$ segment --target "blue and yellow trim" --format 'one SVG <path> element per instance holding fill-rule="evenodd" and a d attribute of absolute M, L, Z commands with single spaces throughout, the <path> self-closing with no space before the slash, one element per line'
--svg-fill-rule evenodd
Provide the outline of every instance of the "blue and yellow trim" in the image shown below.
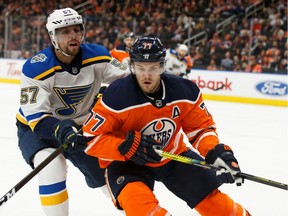
<path fill-rule="evenodd" d="M 89 58 L 82 61 L 82 65 L 90 64 L 91 63 L 104 61 L 109 62 L 111 61 L 111 57 L 109 56 L 96 56 L 98 57 Z"/>
<path fill-rule="evenodd" d="M 57 205 L 62 203 L 66 201 L 67 199 L 68 201 L 68 194 L 67 190 L 64 190 L 64 191 L 58 194 L 54 195 L 50 196 L 52 195 L 46 196 L 40 196 L 40 198 L 42 206 L 44 206 Z"/>
<path fill-rule="evenodd" d="M 16 119 L 22 123 L 23 124 L 28 125 L 28 123 L 26 119 L 23 115 L 18 112 L 16 115 Z"/>
<path fill-rule="evenodd" d="M 66 187 L 66 181 L 62 181 L 54 184 L 48 185 L 41 185 L 39 186 L 39 190 L 40 198 L 42 206 L 58 205 L 68 200 L 68 193 Z"/>
<path fill-rule="evenodd" d="M 55 72 L 55 71 L 59 71 L 62 70 L 62 67 L 58 65 L 59 66 L 55 66 L 34 77 L 33 79 L 38 80 L 43 80 L 47 78 L 48 77 L 52 76 Z"/>

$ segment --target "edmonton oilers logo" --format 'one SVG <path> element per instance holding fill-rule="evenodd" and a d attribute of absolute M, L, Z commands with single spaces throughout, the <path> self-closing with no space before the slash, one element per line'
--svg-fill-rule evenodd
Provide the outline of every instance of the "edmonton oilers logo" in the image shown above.
<path fill-rule="evenodd" d="M 168 144 L 172 137 L 174 132 L 175 132 L 176 126 L 175 122 L 170 119 L 166 118 L 164 118 L 160 119 L 154 120 L 146 125 L 141 131 L 142 134 L 150 136 L 152 138 L 157 141 L 162 143 L 162 148 L 163 148 Z"/>

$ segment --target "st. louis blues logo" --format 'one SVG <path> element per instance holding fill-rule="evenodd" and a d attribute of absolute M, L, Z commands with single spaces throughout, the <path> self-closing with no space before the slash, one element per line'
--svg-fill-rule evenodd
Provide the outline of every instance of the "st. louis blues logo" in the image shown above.
<path fill-rule="evenodd" d="M 70 116 L 76 113 L 77 112 L 76 107 L 78 104 L 82 103 L 84 99 L 89 92 L 93 83 L 86 86 L 70 87 L 64 88 L 66 87 L 54 87 L 54 90 L 62 102 L 64 106 L 57 109 L 56 108 L 56 113 L 61 116 Z"/>
<path fill-rule="evenodd" d="M 176 126 L 175 122 L 170 119 L 166 118 L 164 118 L 160 119 L 154 120 L 146 125 L 141 131 L 142 134 L 148 135 L 154 139 L 155 140 L 162 143 L 162 148 L 163 148 L 169 143 L 174 132 L 175 132 Z"/>

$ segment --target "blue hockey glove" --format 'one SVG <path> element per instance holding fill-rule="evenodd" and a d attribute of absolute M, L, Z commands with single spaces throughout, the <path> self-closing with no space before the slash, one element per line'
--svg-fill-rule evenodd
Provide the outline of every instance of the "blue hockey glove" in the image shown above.
<path fill-rule="evenodd" d="M 154 146 L 161 146 L 161 143 L 156 142 L 155 140 L 150 137 L 146 135 L 142 135 L 138 132 L 128 132 L 125 141 L 121 143 L 118 147 L 120 154 L 124 156 L 127 160 L 130 160 L 139 165 L 143 165 L 149 162 L 156 163 L 160 161 L 162 157 L 154 151 L 153 145 Z"/>
<path fill-rule="evenodd" d="M 65 149 L 65 152 L 69 152 L 70 153 L 78 151 L 82 151 L 87 147 L 86 142 L 87 144 L 86 138 L 79 133 L 77 132 L 80 130 L 80 126 L 76 124 L 73 120 L 67 119 L 59 122 L 53 126 L 53 133 L 52 135 L 55 140 L 59 143 L 59 145 L 67 144 L 68 145 Z"/>
<path fill-rule="evenodd" d="M 222 169 L 216 171 L 216 175 L 219 182 L 220 183 L 232 183 L 236 182 L 237 186 L 241 186 L 244 181 L 244 179 L 240 177 L 237 177 L 237 175 L 240 171 L 240 170 L 237 159 L 234 156 L 233 152 L 229 146 L 222 144 L 218 144 L 212 149 L 208 152 L 205 159 L 206 163 L 211 164 L 220 168 Z"/>

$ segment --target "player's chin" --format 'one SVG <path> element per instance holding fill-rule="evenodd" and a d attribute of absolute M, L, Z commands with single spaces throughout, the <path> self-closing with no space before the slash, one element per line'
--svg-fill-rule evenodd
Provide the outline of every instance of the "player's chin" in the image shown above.
<path fill-rule="evenodd" d="M 80 45 L 69 45 L 68 50 L 69 50 L 69 54 L 71 55 L 75 55 L 78 54 L 78 53 L 80 49 Z"/>
<path fill-rule="evenodd" d="M 151 84 L 142 84 L 141 87 L 144 93 L 148 93 L 149 95 L 149 93 L 153 93 L 153 88 Z"/>

